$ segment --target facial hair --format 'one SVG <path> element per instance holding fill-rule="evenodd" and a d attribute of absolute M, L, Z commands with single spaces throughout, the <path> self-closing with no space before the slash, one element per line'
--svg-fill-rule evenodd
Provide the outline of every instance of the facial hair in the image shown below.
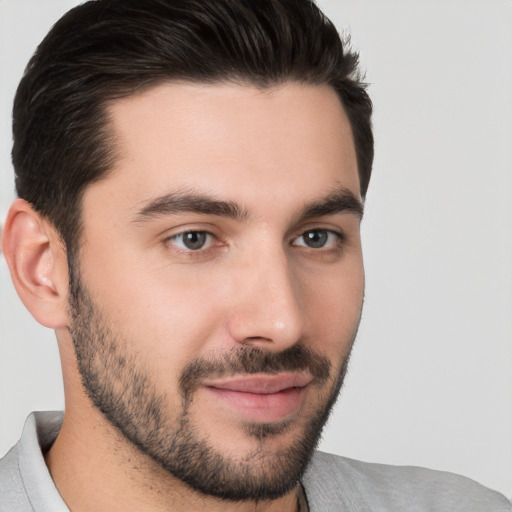
<path fill-rule="evenodd" d="M 113 426 L 144 454 L 150 457 L 169 473 L 199 493 L 231 501 L 259 501 L 279 498 L 290 491 L 298 484 L 319 441 L 321 433 L 342 387 L 355 334 L 348 345 L 349 349 L 341 367 L 336 372 L 328 359 L 300 343 L 278 353 L 242 346 L 210 359 L 198 358 L 189 362 L 182 371 L 179 382 L 181 405 L 180 410 L 171 410 L 168 395 L 158 390 L 143 357 L 134 350 L 129 350 L 130 344 L 113 329 L 76 275 L 71 274 L 70 310 L 72 319 L 70 330 L 84 389 L 94 405 Z M 317 405 L 307 418 L 300 434 L 290 432 L 288 442 L 280 449 L 269 447 L 265 442 L 270 438 L 288 433 L 294 420 L 271 423 L 245 423 L 243 427 L 245 435 L 255 441 L 255 446 L 243 458 L 233 459 L 225 454 L 210 441 L 207 432 L 200 432 L 190 411 L 195 392 L 204 379 L 255 373 L 275 374 L 284 371 L 308 371 L 313 377 L 311 385 L 318 389 Z"/>

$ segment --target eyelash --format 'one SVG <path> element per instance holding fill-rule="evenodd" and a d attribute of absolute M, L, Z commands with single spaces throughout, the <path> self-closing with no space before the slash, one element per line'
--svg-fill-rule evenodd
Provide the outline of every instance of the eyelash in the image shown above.
<path fill-rule="evenodd" d="M 304 231 L 293 239 L 290 245 L 315 251 L 331 251 L 339 249 L 341 245 L 345 240 L 345 236 L 343 232 L 325 228 L 317 227 L 319 228 L 311 228 Z M 166 238 L 165 242 L 173 245 L 181 253 L 190 256 L 203 254 L 211 249 L 217 239 L 216 235 L 206 230 L 198 230 L 191 229 L 176 234 Z M 312 247 L 305 242 L 304 236 L 311 235 L 310 241 L 313 241 L 313 236 L 325 237 L 325 243 L 319 247 Z M 188 236 L 199 237 L 199 244 L 202 236 L 205 242 L 195 249 L 190 247 L 186 247 L 185 237 Z M 185 247 L 179 247 L 175 242 L 180 239 Z M 294 243 L 301 238 L 304 243 Z M 331 244 L 326 246 L 330 239 Z M 219 240 L 218 245 L 223 245 Z M 336 240 L 331 240 L 333 236 Z M 204 247 L 205 243 L 209 246 Z"/>
<path fill-rule="evenodd" d="M 187 235 L 201 236 L 205 236 L 206 240 L 210 239 L 211 242 L 209 247 L 205 248 L 202 246 L 196 249 L 193 249 L 189 247 L 178 247 L 178 250 L 188 254 L 195 253 L 199 253 L 204 252 L 210 248 L 216 238 L 214 234 L 206 230 L 194 230 L 190 229 L 176 234 L 166 239 L 166 243 L 171 243 L 176 246 L 175 240 L 180 239 L 184 240 Z"/>
<path fill-rule="evenodd" d="M 335 241 L 331 240 L 331 242 L 334 246 L 327 247 L 324 245 L 321 247 L 309 247 L 306 243 L 302 244 L 296 244 L 296 246 L 301 247 L 305 247 L 314 250 L 332 250 L 340 248 L 340 244 L 345 240 L 344 234 L 340 231 L 336 231 L 331 229 L 323 228 L 312 228 L 305 231 L 293 240 L 304 239 L 305 235 L 312 234 L 318 235 L 320 234 L 327 237 L 326 243 L 329 239 L 329 237 L 334 237 Z"/>

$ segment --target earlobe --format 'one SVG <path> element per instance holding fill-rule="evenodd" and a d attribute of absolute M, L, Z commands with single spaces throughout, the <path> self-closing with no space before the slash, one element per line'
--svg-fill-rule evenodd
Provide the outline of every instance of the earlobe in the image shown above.
<path fill-rule="evenodd" d="M 68 325 L 67 305 L 68 283 L 68 274 L 66 252 L 55 228 L 44 218 L 32 209 L 29 203 L 21 199 L 17 199 L 10 208 L 2 233 L 2 251 L 7 261 L 15 288 L 23 303 L 38 322 L 50 328 L 56 329 Z"/>

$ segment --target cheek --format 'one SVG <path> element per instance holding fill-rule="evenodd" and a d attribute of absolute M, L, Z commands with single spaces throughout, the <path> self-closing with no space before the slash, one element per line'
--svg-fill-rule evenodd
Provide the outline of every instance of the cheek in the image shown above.
<path fill-rule="evenodd" d="M 149 369 L 156 380 L 161 382 L 163 386 L 175 386 L 183 367 L 199 353 L 218 328 L 218 311 L 211 305 L 220 302 L 212 297 L 212 283 L 200 279 L 197 273 L 185 272 L 183 266 L 160 268 L 119 253 L 114 266 L 110 257 L 89 258 L 82 268 L 82 281 L 110 326 L 113 334 L 121 344 Z"/>
<path fill-rule="evenodd" d="M 162 263 L 162 258 L 149 259 L 120 249 L 115 260 L 107 250 L 90 252 L 84 280 L 98 304 L 132 349 L 149 361 L 157 374 L 176 375 L 192 358 L 212 349 L 230 346 L 231 342 L 225 325 L 230 311 L 238 306 L 243 297 L 254 295 L 245 293 L 251 280 L 247 270 L 235 270 L 232 261 L 192 264 L 180 264 Z M 355 250 L 340 263 L 324 268 L 319 265 L 308 269 L 298 264 L 291 263 L 296 298 L 303 318 L 304 337 L 321 352 L 335 359 L 345 354 L 359 319 L 364 285 L 362 262 L 359 251 Z"/>
<path fill-rule="evenodd" d="M 334 270 L 320 282 L 309 282 L 305 287 L 303 295 L 305 299 L 304 308 L 308 324 L 306 330 L 309 339 L 318 350 L 332 356 L 333 360 L 344 358 L 356 333 L 360 318 L 364 294 L 364 273 L 362 263 L 356 263 L 348 268 Z"/>
<path fill-rule="evenodd" d="M 162 288 L 161 283 L 152 287 L 146 286 L 143 293 L 133 294 L 130 298 L 131 305 L 125 318 L 125 328 L 130 329 L 130 336 L 133 342 L 143 347 L 151 361 L 151 365 L 156 372 L 160 369 L 165 372 L 179 373 L 185 364 L 192 358 L 196 357 L 213 334 L 216 322 L 214 313 L 204 306 L 204 301 L 198 296 L 189 291 L 185 293 L 177 293 L 175 288 Z"/>

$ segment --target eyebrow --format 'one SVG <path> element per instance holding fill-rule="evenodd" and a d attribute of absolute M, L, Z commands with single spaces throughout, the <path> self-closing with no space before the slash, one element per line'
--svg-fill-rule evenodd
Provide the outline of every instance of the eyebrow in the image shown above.
<path fill-rule="evenodd" d="M 207 195 L 200 193 L 175 192 L 160 196 L 145 203 L 136 214 L 134 219 L 134 223 L 143 223 L 155 218 L 171 214 L 188 213 L 197 213 L 231 218 L 240 221 L 245 221 L 249 216 L 248 211 L 237 203 L 233 201 L 219 200 Z M 345 188 L 341 188 L 325 197 L 311 202 L 305 205 L 300 214 L 299 218 L 301 222 L 311 218 L 325 216 L 343 212 L 350 212 L 355 213 L 362 218 L 364 209 L 363 204 L 351 191 Z"/>
<path fill-rule="evenodd" d="M 235 202 L 231 201 L 218 200 L 207 195 L 198 193 L 175 192 L 158 197 L 147 202 L 136 214 L 133 222 L 140 223 L 146 222 L 154 218 L 171 214 L 186 213 L 197 213 L 213 215 L 232 218 L 239 221 L 247 220 L 248 212 Z"/>
<path fill-rule="evenodd" d="M 343 187 L 323 198 L 307 204 L 303 209 L 300 216 L 300 221 L 304 221 L 311 218 L 332 215 L 337 213 L 348 212 L 355 213 L 361 218 L 363 217 L 364 209 L 363 203 L 348 189 Z"/>

